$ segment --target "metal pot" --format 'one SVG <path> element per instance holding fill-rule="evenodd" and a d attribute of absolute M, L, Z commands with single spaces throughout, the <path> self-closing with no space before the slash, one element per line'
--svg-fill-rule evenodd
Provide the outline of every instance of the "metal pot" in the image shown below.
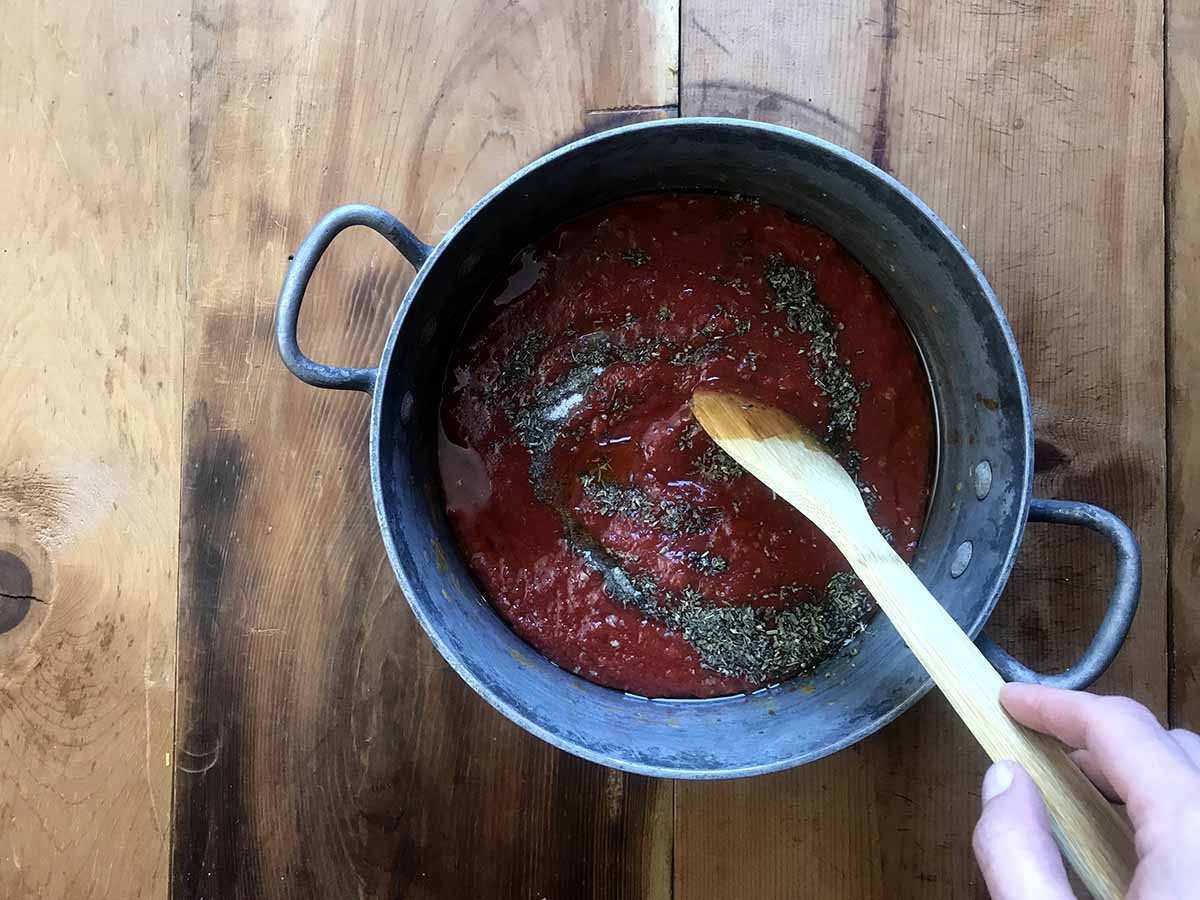
<path fill-rule="evenodd" d="M 820 758 L 872 734 L 918 700 L 932 684 L 884 615 L 876 616 L 861 637 L 856 658 L 831 658 L 813 675 L 744 696 L 702 701 L 641 699 L 592 684 L 551 664 L 509 630 L 480 594 L 456 546 L 443 507 L 436 460 L 438 406 L 448 359 L 473 306 L 493 277 L 524 247 L 572 216 L 632 194 L 657 191 L 711 191 L 747 194 L 803 217 L 830 233 L 880 281 L 913 334 L 927 365 L 937 412 L 940 457 L 927 522 L 912 568 L 969 635 L 976 636 L 987 620 L 1011 571 L 1027 520 L 1083 525 L 1108 537 L 1117 553 L 1117 575 L 1106 615 L 1084 657 L 1064 675 L 1038 675 L 981 636 L 981 649 L 1006 678 L 1085 687 L 1110 663 L 1129 629 L 1140 586 L 1140 554 L 1130 530 L 1111 513 L 1084 503 L 1032 500 L 1032 425 L 1027 385 L 1012 333 L 988 283 L 963 247 L 931 210 L 892 177 L 840 147 L 789 129 L 729 119 L 681 119 L 629 126 L 587 138 L 542 157 L 498 186 L 463 217 L 435 247 L 426 246 L 389 213 L 367 206 L 342 206 L 320 220 L 296 253 L 278 300 L 277 339 L 284 362 L 298 378 L 314 386 L 372 394 L 370 461 L 376 511 L 391 564 L 416 617 L 445 659 L 490 704 L 527 730 L 564 750 L 608 766 L 650 775 L 692 778 L 733 777 L 779 770 Z M 338 233 L 352 225 L 367 225 L 387 238 L 418 270 L 391 329 L 379 366 L 372 370 L 314 364 L 297 347 L 296 324 L 305 289 L 321 255 Z"/>

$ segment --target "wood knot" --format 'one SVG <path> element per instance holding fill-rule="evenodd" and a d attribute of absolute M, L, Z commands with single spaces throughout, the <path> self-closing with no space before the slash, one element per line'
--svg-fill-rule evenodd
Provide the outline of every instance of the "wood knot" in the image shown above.
<path fill-rule="evenodd" d="M 0 550 L 0 634 L 10 631 L 23 621 L 28 614 L 33 602 L 40 602 L 33 594 L 33 577 L 28 565 L 16 555 L 8 551 Z"/>
<path fill-rule="evenodd" d="M 17 683 L 32 671 L 40 661 L 39 640 L 53 608 L 55 564 L 45 546 L 25 533 L 26 523 L 7 518 L 0 509 L 0 691 Z M 0 489 L 0 502 L 4 495 Z"/>
<path fill-rule="evenodd" d="M 1034 467 L 1036 472 L 1049 472 L 1070 464 L 1074 454 L 1043 438 L 1036 438 L 1034 442 Z"/>

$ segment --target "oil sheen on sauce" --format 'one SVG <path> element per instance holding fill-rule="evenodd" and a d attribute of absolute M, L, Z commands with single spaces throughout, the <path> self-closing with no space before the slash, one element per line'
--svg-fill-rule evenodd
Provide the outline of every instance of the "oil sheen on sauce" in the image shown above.
<path fill-rule="evenodd" d="M 928 381 L 912 339 L 877 283 L 827 234 L 774 208 L 748 199 L 698 194 L 663 194 L 634 197 L 578 217 L 523 252 L 486 293 L 465 331 L 445 382 L 439 460 L 447 509 L 461 548 L 486 597 L 517 634 L 562 668 L 600 684 L 650 697 L 708 697 L 751 690 L 811 669 L 860 632 L 871 603 L 828 538 L 718 449 L 689 413 L 689 397 L 700 384 L 779 406 L 827 439 L 856 478 L 875 522 L 905 558 L 911 558 L 920 534 L 932 476 L 934 421 Z"/>

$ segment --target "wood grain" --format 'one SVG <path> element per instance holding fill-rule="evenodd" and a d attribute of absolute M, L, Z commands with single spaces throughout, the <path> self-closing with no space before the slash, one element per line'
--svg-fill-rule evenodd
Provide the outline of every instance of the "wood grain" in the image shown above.
<path fill-rule="evenodd" d="M 165 898 L 167 894 L 179 499 L 181 374 L 187 196 L 188 21 L 173 6 L 96 3 L 64 4 L 0 2 L 0 138 L 5 161 L 0 166 L 0 307 L 3 311 L 0 357 L 0 621 L 0 896 L 7 898 Z"/>
<path fill-rule="evenodd" d="M 363 396 L 325 394 L 299 384 L 281 367 L 271 337 L 273 304 L 289 253 L 320 214 L 341 202 L 372 201 L 396 213 L 427 240 L 434 240 L 490 186 L 539 153 L 595 126 L 588 114 L 674 106 L 678 8 L 673 2 L 553 3 L 284 4 L 196 0 L 193 17 L 191 300 L 188 325 L 173 885 L 179 900 L 290 897 L 665 897 L 670 891 L 671 785 L 610 772 L 555 751 L 494 713 L 449 670 L 414 622 L 387 563 L 375 522 L 366 464 L 368 404 Z M 332 248 L 313 281 L 301 324 L 301 344 L 316 360 L 371 365 L 412 272 L 378 237 L 351 231 Z"/>
<path fill-rule="evenodd" d="M 1173 670 L 1170 718 L 1172 724 L 1194 730 L 1200 729 L 1200 618 L 1196 601 L 1200 593 L 1200 431 L 1200 315 L 1195 302 L 1200 293 L 1200 198 L 1193 187 L 1200 174 L 1200 13 L 1193 7 L 1171 2 L 1167 11 L 1167 160 L 1166 177 L 1168 228 L 1168 316 L 1167 339 L 1169 370 L 1168 417 L 1170 554 Z"/>
<path fill-rule="evenodd" d="M 743 115 L 793 125 L 846 145 L 907 182 L 964 240 L 1001 296 L 1022 349 L 1035 403 L 1039 495 L 1089 500 L 1114 509 L 1130 523 L 1142 543 L 1146 566 L 1142 605 L 1126 647 L 1097 689 L 1130 694 L 1163 712 L 1166 700 L 1164 429 L 1162 184 L 1153 176 L 1162 166 L 1161 2 L 1017 4 L 1006 0 L 903 5 L 894 0 L 764 5 L 754 17 L 739 16 L 722 0 L 696 0 L 683 7 L 681 113 Z M 830 896 L 948 897 L 985 896 L 969 847 L 985 760 L 939 698 L 931 698 L 853 751 L 758 783 L 679 785 L 676 800 L 675 886 L 679 898 Z M 1048 669 L 1062 668 L 1082 649 L 1100 615 L 1109 569 L 1094 562 L 1103 549 L 1095 540 L 1043 525 L 1030 529 L 1014 576 L 988 630 L 1025 662 Z"/>
<path fill-rule="evenodd" d="M 381 202 L 433 241 L 490 184 L 553 144 L 617 123 L 676 114 L 680 77 L 683 113 L 733 114 L 794 125 L 849 146 L 896 173 L 946 217 L 984 266 L 1016 326 L 1038 406 L 1039 493 L 1098 501 L 1127 516 L 1144 544 L 1148 580 L 1131 643 L 1100 688 L 1133 694 L 1161 711 L 1166 701 L 1162 364 L 1161 2 L 765 2 L 624 0 L 614 3 L 405 3 L 394 9 L 198 0 L 188 7 L 0 2 L 0 133 L 5 139 L 0 228 L 0 407 L 8 424 L 0 450 L 0 897 L 165 897 L 172 821 L 174 887 L 179 898 L 305 896 L 983 897 L 968 847 L 984 757 L 936 697 L 870 740 L 796 772 L 716 784 L 680 783 L 673 817 L 672 786 L 614 774 L 550 750 L 502 720 L 457 681 L 413 624 L 379 548 L 365 474 L 366 402 L 300 387 L 281 369 L 269 341 L 273 301 L 290 250 L 322 211 L 350 199 Z M 1174 722 L 1200 723 L 1200 572 L 1195 361 L 1200 331 L 1188 298 L 1200 289 L 1200 209 L 1186 185 L 1200 165 L 1195 109 L 1200 83 L 1200 20 L 1184 2 L 1168 3 L 1169 380 Z M 1061 667 L 1086 643 L 1108 575 L 1091 540 L 1036 526 L 991 631 L 1029 663 Z M 351 233 L 337 245 L 316 279 L 301 338 L 317 359 L 369 365 L 411 273 L 380 240 Z M 178 755 L 171 755 L 176 581 L 180 593 Z M 183 454 L 182 580 L 175 573 Z"/>

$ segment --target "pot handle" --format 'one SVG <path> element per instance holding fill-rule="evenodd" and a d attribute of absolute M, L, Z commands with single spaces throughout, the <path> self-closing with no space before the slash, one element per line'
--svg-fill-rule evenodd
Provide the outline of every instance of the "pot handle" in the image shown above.
<path fill-rule="evenodd" d="M 1087 503 L 1033 498 L 1029 512 L 1028 521 L 1084 526 L 1108 538 L 1116 554 L 1116 572 L 1107 610 L 1095 635 L 1077 663 L 1065 672 L 1054 674 L 1038 673 L 1019 662 L 984 634 L 976 643 L 984 655 L 1006 680 L 1026 682 L 1077 690 L 1087 688 L 1107 668 L 1119 650 L 1128 632 L 1138 605 L 1141 582 L 1141 557 L 1137 542 L 1130 528 L 1111 512 Z"/>
<path fill-rule="evenodd" d="M 369 205 L 353 204 L 336 208 L 324 216 L 311 230 L 295 253 L 284 280 L 277 304 L 276 339 L 283 362 L 296 377 L 312 386 L 339 390 L 352 389 L 371 393 L 377 371 L 373 368 L 335 367 L 314 362 L 299 349 L 297 338 L 297 326 L 300 309 L 310 278 L 323 254 L 338 234 L 349 226 L 360 225 L 374 229 L 397 248 L 415 268 L 419 270 L 432 251 L 395 217 L 383 210 Z"/>

